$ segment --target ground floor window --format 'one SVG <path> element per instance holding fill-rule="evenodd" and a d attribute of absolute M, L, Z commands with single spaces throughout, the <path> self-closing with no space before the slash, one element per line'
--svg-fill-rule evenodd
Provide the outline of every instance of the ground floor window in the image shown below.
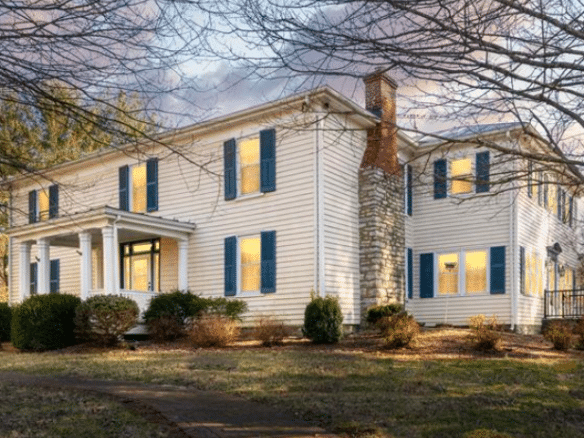
<path fill-rule="evenodd" d="M 158 292 L 160 289 L 160 239 L 152 239 L 154 240 L 126 243 L 121 244 L 120 252 L 121 254 L 121 289 L 141 291 L 154 291 Z"/>
<path fill-rule="evenodd" d="M 456 295 L 463 294 L 468 295 L 488 292 L 487 277 L 488 256 L 486 250 L 481 250 L 477 251 L 463 251 L 459 253 L 439 254 L 438 259 L 438 295 Z"/>

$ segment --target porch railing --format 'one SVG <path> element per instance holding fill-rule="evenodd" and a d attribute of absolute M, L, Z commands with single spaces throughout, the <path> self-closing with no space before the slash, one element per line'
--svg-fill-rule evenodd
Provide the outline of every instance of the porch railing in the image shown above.
<path fill-rule="evenodd" d="M 584 289 L 576 289 L 574 290 L 544 291 L 544 318 L 576 318 L 584 316 Z"/>

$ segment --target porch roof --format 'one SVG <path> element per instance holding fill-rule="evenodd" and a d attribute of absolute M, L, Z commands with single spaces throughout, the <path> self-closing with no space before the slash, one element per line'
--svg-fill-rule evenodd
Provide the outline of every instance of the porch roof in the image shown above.
<path fill-rule="evenodd" d="M 6 233 L 22 242 L 33 241 L 43 238 L 48 240 L 51 245 L 58 246 L 78 247 L 79 243 L 78 234 L 82 232 L 88 232 L 94 235 L 101 235 L 101 229 L 108 227 L 116 227 L 120 242 L 161 237 L 167 237 L 179 240 L 187 240 L 197 227 L 194 223 L 179 221 L 175 219 L 169 219 L 142 213 L 137 213 L 120 210 L 106 205 L 90 209 L 86 211 L 12 228 Z"/>

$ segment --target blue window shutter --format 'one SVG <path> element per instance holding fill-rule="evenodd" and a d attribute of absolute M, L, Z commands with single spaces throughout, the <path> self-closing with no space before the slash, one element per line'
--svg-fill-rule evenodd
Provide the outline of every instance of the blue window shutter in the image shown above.
<path fill-rule="evenodd" d="M 434 254 L 432 253 L 420 254 L 420 298 L 432 298 L 434 295 Z"/>
<path fill-rule="evenodd" d="M 147 212 L 158 211 L 158 158 L 151 158 L 146 163 L 146 181 L 147 203 Z"/>
<path fill-rule="evenodd" d="M 234 138 L 224 142 L 224 192 L 225 200 L 235 199 L 237 190 L 236 160 L 236 143 Z"/>
<path fill-rule="evenodd" d="M 49 219 L 58 217 L 59 197 L 59 189 L 58 185 L 50 185 L 49 188 Z"/>
<path fill-rule="evenodd" d="M 563 212 L 562 194 L 563 190 L 558 185 L 556 190 L 557 194 L 557 216 L 560 221 L 562 220 L 563 215 L 562 210 Z"/>
<path fill-rule="evenodd" d="M 30 264 L 30 295 L 35 295 L 37 292 L 38 267 L 38 263 L 34 262 Z"/>
<path fill-rule="evenodd" d="M 406 166 L 407 174 L 407 185 L 406 189 L 407 191 L 406 196 L 407 194 L 407 215 L 412 216 L 413 208 L 413 201 L 412 197 L 413 193 L 413 183 L 412 166 L 408 165 Z"/>
<path fill-rule="evenodd" d="M 413 298 L 413 252 L 412 248 L 407 248 L 407 271 L 406 276 L 407 274 L 408 292 L 408 298 L 411 299 Z"/>
<path fill-rule="evenodd" d="M 55 294 L 59 292 L 59 287 L 60 267 L 60 263 L 59 259 L 55 259 L 50 261 L 50 293 Z"/>
<path fill-rule="evenodd" d="M 36 190 L 31 190 L 28 195 L 29 211 L 29 223 L 35 223 L 37 220 L 37 194 Z"/>
<path fill-rule="evenodd" d="M 119 168 L 119 209 L 125 211 L 129 211 L 129 168 L 127 165 Z"/>
<path fill-rule="evenodd" d="M 544 178 L 543 184 L 543 206 L 546 210 L 548 207 L 548 193 L 549 191 L 548 186 L 548 182 L 547 178 Z"/>
<path fill-rule="evenodd" d="M 505 294 L 505 246 L 499 247 L 490 247 L 490 294 Z"/>
<path fill-rule="evenodd" d="M 224 257 L 225 267 L 225 296 L 232 296 L 236 295 L 237 287 L 237 239 L 234 235 L 225 239 Z"/>
<path fill-rule="evenodd" d="M 489 150 L 484 152 L 478 153 L 476 155 L 476 193 L 480 193 L 489 192 L 490 188 L 490 154 Z"/>
<path fill-rule="evenodd" d="M 523 295 L 524 294 L 526 293 L 525 286 L 525 248 L 522 246 L 520 246 L 520 258 L 519 262 L 520 270 L 520 291 Z"/>
<path fill-rule="evenodd" d="M 447 163 L 445 159 L 441 159 L 434 162 L 434 199 L 439 199 L 446 198 L 447 194 Z"/>
<path fill-rule="evenodd" d="M 572 227 L 573 225 L 573 205 L 574 207 L 573 201 L 574 201 L 572 196 L 569 196 L 569 207 L 568 218 L 569 226 Z"/>
<path fill-rule="evenodd" d="M 276 190 L 276 163 L 275 161 L 276 137 L 274 129 L 260 131 L 260 157 L 261 163 L 260 174 L 261 192 L 271 192 Z"/>
<path fill-rule="evenodd" d="M 274 293 L 276 290 L 276 231 L 261 232 L 261 293 Z"/>

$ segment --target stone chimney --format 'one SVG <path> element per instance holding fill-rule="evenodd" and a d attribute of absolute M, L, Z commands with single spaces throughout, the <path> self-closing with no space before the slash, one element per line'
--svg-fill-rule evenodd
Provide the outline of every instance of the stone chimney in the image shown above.
<path fill-rule="evenodd" d="M 361 319 L 363 323 L 367 309 L 375 304 L 405 303 L 405 230 L 404 207 L 404 182 L 398 158 L 396 115 L 396 83 L 383 72 L 376 72 L 365 77 L 366 108 L 380 118 L 379 124 L 367 132 L 367 145 L 359 172 L 360 276 L 361 304 Z"/>

